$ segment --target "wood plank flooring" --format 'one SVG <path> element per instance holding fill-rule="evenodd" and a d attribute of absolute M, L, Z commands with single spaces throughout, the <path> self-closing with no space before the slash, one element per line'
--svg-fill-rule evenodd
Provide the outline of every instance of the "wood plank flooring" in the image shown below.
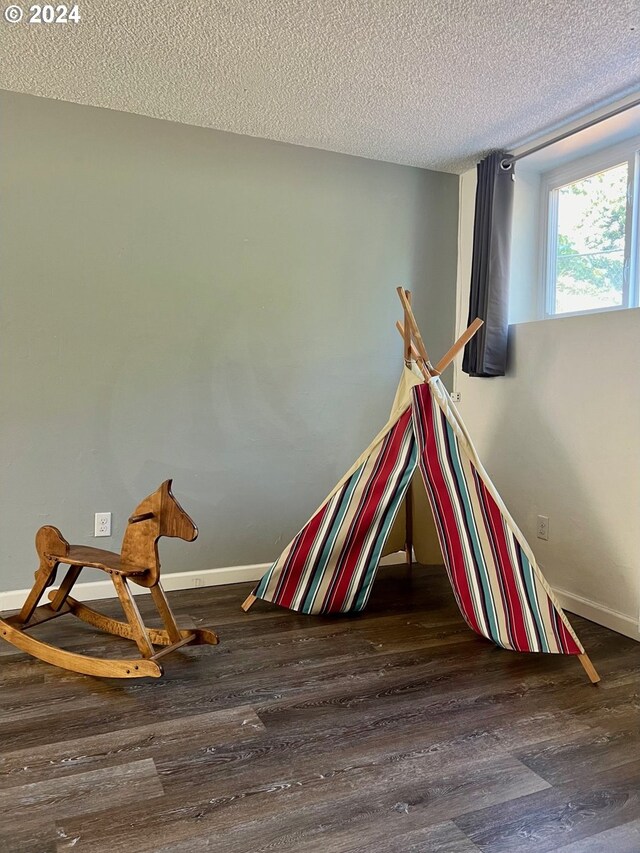
<path fill-rule="evenodd" d="M 367 613 L 357 617 L 302 617 L 258 601 L 248 615 L 239 610 L 250 584 L 170 593 L 177 614 L 220 633 L 221 645 L 184 648 L 166 659 L 163 680 L 119 681 L 84 677 L 53 668 L 0 644 L 0 853 L 290 853 L 545 853 L 640 853 L 640 644 L 577 617 L 571 619 L 603 679 L 598 688 L 590 685 L 575 658 L 508 653 L 477 637 L 463 624 L 442 568 L 415 568 L 411 580 L 403 566 L 381 570 Z M 128 642 L 100 634 L 69 616 L 34 629 L 38 636 L 71 649 L 104 656 L 123 656 L 131 650 Z M 138 599 L 144 614 L 152 614 L 147 596 Z M 117 602 L 107 602 L 103 608 L 118 616 Z"/>

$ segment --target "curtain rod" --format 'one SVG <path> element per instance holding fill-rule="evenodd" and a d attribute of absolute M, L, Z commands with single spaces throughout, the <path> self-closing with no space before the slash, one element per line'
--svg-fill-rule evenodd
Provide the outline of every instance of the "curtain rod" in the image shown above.
<path fill-rule="evenodd" d="M 575 128 L 567 131 L 556 136 L 547 141 L 534 146 L 517 155 L 509 155 L 502 160 L 500 165 L 503 170 L 508 171 L 514 163 L 525 157 L 531 155 L 571 136 L 598 124 L 636 106 L 640 106 L 640 96 L 634 100 L 628 103 L 615 108 L 601 116 L 594 118 Z"/>

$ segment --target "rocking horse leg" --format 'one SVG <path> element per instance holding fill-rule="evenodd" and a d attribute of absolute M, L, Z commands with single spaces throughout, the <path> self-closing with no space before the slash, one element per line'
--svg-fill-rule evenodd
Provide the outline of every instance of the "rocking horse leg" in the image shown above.
<path fill-rule="evenodd" d="M 137 645 L 143 658 L 149 659 L 153 657 L 154 651 L 151 641 L 143 622 L 137 605 L 134 598 L 131 593 L 126 578 L 116 574 L 112 574 L 112 579 L 117 593 L 130 626 L 133 638 Z"/>
<path fill-rule="evenodd" d="M 43 558 L 36 574 L 35 582 L 16 620 L 17 623 L 24 625 L 30 620 L 46 588 L 54 582 L 57 569 L 59 564 L 48 562 Z"/>
<path fill-rule="evenodd" d="M 81 573 L 83 566 L 71 566 L 68 570 L 58 590 L 50 597 L 52 610 L 58 611 L 64 604 L 74 585 Z"/>
<path fill-rule="evenodd" d="M 181 641 L 183 638 L 163 589 L 159 583 L 150 588 L 150 592 L 167 631 L 169 637 L 172 643 Z"/>
<path fill-rule="evenodd" d="M 195 645 L 204 644 L 218 644 L 219 640 L 218 635 L 213 631 L 209 629 L 201 629 L 195 628 L 191 630 L 180 629 L 177 624 L 175 616 L 166 597 L 164 590 L 158 581 L 158 584 L 150 588 L 151 593 L 157 608 L 166 628 L 166 634 L 170 637 L 172 642 L 179 642 L 190 634 L 192 637 L 190 643 Z"/>
<path fill-rule="evenodd" d="M 57 559 L 64 556 L 68 553 L 69 545 L 57 528 L 46 524 L 37 531 L 35 539 L 35 545 L 39 560 L 39 566 L 35 576 L 35 582 L 18 616 L 13 620 L 15 624 L 26 624 L 33 614 L 45 589 L 54 583 L 59 563 Z"/>

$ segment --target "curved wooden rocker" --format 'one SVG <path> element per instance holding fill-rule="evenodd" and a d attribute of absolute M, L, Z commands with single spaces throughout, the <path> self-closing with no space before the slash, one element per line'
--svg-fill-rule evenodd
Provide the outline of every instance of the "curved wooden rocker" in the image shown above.
<path fill-rule="evenodd" d="M 16 647 L 48 663 L 83 674 L 119 678 L 160 677 L 164 672 L 157 660 L 185 645 L 219 643 L 215 632 L 205 629 L 179 628 L 160 582 L 160 565 L 157 542 L 163 535 L 194 542 L 198 534 L 197 527 L 180 506 L 171 492 L 171 480 L 167 480 L 157 490 L 142 501 L 129 519 L 120 554 L 92 547 L 69 544 L 56 527 L 46 525 L 36 533 L 36 548 L 40 562 L 33 586 L 19 614 L 0 620 L 0 636 Z M 69 613 L 103 631 L 135 641 L 142 657 L 135 659 L 102 659 L 63 650 L 27 634 L 30 628 Z M 127 621 L 113 619 L 72 598 L 70 594 L 84 567 L 98 568 L 110 575 Z M 145 627 L 128 582 L 148 588 L 164 624 L 164 629 Z M 49 604 L 38 605 L 46 589 L 54 585 L 58 567 L 62 564 L 70 566 L 58 589 L 48 592 Z M 157 652 L 153 646 L 163 646 Z"/>

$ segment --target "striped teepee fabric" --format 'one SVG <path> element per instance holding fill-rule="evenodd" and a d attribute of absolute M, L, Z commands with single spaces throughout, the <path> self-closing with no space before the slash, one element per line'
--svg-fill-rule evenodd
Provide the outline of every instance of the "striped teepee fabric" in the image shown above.
<path fill-rule="evenodd" d="M 408 407 L 369 455 L 318 510 L 261 580 L 255 592 L 255 596 L 304 613 L 356 612 L 364 609 L 369 596 L 383 547 L 417 464 L 417 456 L 410 409 Z"/>
<path fill-rule="evenodd" d="M 389 422 L 265 575 L 255 590 L 256 597 L 308 614 L 357 612 L 366 607 L 386 538 L 404 498 L 415 469 L 419 466 L 435 520 L 444 561 L 462 615 L 472 629 L 504 648 L 522 651 L 582 654 L 584 650 L 536 564 L 534 556 L 484 470 L 459 415 L 438 376 L 427 384 L 419 382 L 410 370 L 404 371 Z"/>
<path fill-rule="evenodd" d="M 506 510 L 479 461 L 460 419 L 439 379 L 433 379 L 430 385 L 424 384 L 413 388 L 413 423 L 419 451 L 418 462 L 433 511 L 445 565 L 461 612 L 471 628 L 504 648 L 521 651 L 580 654 L 584 651 L 563 612 L 545 581 L 522 535 Z"/>

